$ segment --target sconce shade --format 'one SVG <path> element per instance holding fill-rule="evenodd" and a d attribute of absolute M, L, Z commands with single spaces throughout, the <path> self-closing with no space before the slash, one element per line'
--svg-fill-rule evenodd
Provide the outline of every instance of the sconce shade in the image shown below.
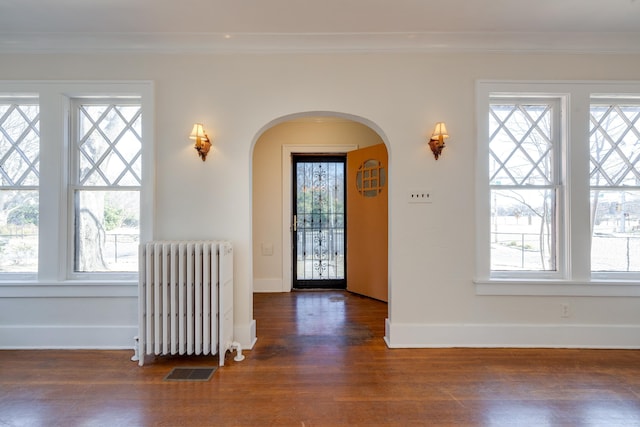
<path fill-rule="evenodd" d="M 434 155 L 436 160 L 439 158 L 445 145 L 444 143 L 444 139 L 449 137 L 446 127 L 445 122 L 437 122 L 434 131 L 429 141 L 429 145 Z"/>
<path fill-rule="evenodd" d="M 190 139 L 196 140 L 199 138 L 208 140 L 203 128 L 203 125 L 199 123 L 194 124 L 194 125 L 190 135 Z"/>
<path fill-rule="evenodd" d="M 189 138 L 196 141 L 194 147 L 203 161 L 205 161 L 208 153 L 211 147 L 211 143 L 208 136 L 204 130 L 202 123 L 195 123 L 189 137 Z"/>
<path fill-rule="evenodd" d="M 444 138 L 448 138 L 449 136 L 444 122 L 437 122 L 432 137 L 433 138 L 435 137 L 436 139 L 441 136 Z"/>

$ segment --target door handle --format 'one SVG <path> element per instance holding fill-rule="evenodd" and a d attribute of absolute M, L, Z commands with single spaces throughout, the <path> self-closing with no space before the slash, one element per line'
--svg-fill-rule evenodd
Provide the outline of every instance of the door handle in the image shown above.
<path fill-rule="evenodd" d="M 293 215 L 293 231 L 296 232 L 297 230 L 297 215 Z"/>

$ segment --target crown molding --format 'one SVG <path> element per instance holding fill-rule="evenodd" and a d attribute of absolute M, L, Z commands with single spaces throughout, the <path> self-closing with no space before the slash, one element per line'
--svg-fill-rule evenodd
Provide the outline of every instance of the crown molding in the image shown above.
<path fill-rule="evenodd" d="M 187 33 L 0 33 L 0 53 L 27 53 L 31 54 L 56 53 L 188 53 L 211 54 L 246 53 L 356 53 L 360 52 L 401 53 L 421 52 L 428 53 L 583 53 L 640 54 L 640 32 L 433 32 L 411 33 Z"/>

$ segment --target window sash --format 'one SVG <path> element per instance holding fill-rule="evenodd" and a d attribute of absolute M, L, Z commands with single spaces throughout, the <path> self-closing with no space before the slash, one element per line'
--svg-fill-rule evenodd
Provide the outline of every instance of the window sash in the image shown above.
<path fill-rule="evenodd" d="M 139 222 L 140 218 L 140 192 L 136 190 L 128 190 L 120 188 L 106 189 L 76 190 L 74 194 L 74 213 L 75 217 L 74 236 L 74 273 L 87 274 L 98 273 L 102 274 L 136 272 L 138 267 L 138 246 L 140 242 Z M 100 242 L 99 247 L 95 245 L 96 240 Z"/>
<path fill-rule="evenodd" d="M 616 188 L 626 186 L 640 186 L 640 154 L 636 149 L 640 140 L 640 101 L 609 99 L 592 99 L 590 106 L 590 136 L 589 140 L 590 152 L 590 187 Z M 630 145 L 634 146 L 626 152 L 624 148 Z M 636 112 L 624 112 L 631 108 Z"/>
<path fill-rule="evenodd" d="M 72 185 L 78 188 L 93 187 L 101 187 L 108 188 L 119 187 L 140 188 L 142 179 L 140 167 L 142 152 L 142 140 L 141 129 L 136 129 L 134 122 L 141 122 L 142 112 L 142 106 L 140 98 L 85 98 L 73 100 L 72 105 L 71 125 L 73 145 L 71 163 L 73 168 L 70 181 Z M 134 140 L 132 144 L 141 144 L 136 153 L 125 154 L 122 145 L 127 142 L 122 139 L 127 136 Z M 103 125 L 107 119 L 107 115 L 115 116 L 115 121 L 123 127 L 112 134 L 105 129 L 109 125 Z M 138 111 L 130 117 L 123 117 L 117 107 L 138 106 Z M 112 174 L 104 170 L 105 162 L 115 161 L 119 167 Z M 107 106 L 97 117 L 92 117 L 86 108 Z M 86 152 L 92 137 L 97 141 L 93 144 L 98 153 L 92 154 Z M 132 179 L 127 182 L 122 182 L 123 175 L 133 175 Z M 90 124 L 88 131 L 82 132 L 83 125 Z M 91 182 L 91 176 L 98 176 L 92 181 L 101 181 L 101 183 Z M 81 170 L 81 165 L 88 167 L 88 171 Z"/>
<path fill-rule="evenodd" d="M 490 257 L 492 274 L 498 276 L 537 274 L 554 275 L 558 270 L 558 257 L 557 210 L 559 188 L 551 186 L 543 187 L 528 187 L 524 189 L 520 187 L 496 187 L 491 187 L 492 209 L 491 253 Z M 533 205 L 532 199 L 538 204 Z"/>

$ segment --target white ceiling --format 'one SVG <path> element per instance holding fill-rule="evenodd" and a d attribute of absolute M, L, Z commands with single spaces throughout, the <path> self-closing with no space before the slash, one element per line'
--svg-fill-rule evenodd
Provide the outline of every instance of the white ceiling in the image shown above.
<path fill-rule="evenodd" d="M 598 52 L 640 53 L 640 0 L 274 0 L 0 0 L 0 52 L 84 52 L 88 51 L 169 52 L 254 52 L 397 51 Z"/>

